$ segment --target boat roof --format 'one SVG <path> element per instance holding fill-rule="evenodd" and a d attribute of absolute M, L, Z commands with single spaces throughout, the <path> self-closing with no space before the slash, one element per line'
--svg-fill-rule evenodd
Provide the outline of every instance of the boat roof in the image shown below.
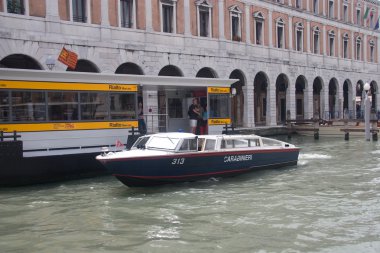
<path fill-rule="evenodd" d="M 221 138 L 226 139 L 238 139 L 257 138 L 261 138 L 261 136 L 256 135 L 252 134 L 248 135 L 223 135 L 225 134 L 217 135 L 196 135 L 191 133 L 177 132 L 168 132 L 166 133 L 159 133 L 148 135 L 147 136 L 167 137 L 170 138 L 194 138 L 198 136 L 198 138 L 217 139 Z"/>

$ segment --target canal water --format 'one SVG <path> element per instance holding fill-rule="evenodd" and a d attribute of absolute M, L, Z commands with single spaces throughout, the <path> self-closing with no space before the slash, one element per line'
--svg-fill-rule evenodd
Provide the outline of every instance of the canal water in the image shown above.
<path fill-rule="evenodd" d="M 111 176 L 60 183 L 27 187 L 0 189 L 0 252 L 8 252 L 145 252 L 291 252 L 380 253 L 380 142 L 368 142 L 362 139 L 350 140 L 321 138 L 318 142 L 309 137 L 292 137 L 291 142 L 302 148 L 298 165 L 277 170 L 268 170 L 228 179 L 218 179 L 153 188 L 132 189 L 125 186 Z"/>

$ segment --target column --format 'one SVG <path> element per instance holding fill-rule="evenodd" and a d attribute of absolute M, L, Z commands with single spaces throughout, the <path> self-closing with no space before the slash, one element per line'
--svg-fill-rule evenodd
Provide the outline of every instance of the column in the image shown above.
<path fill-rule="evenodd" d="M 92 19 L 91 12 L 91 1 L 86 1 L 87 17 L 86 23 L 91 24 Z"/>
<path fill-rule="evenodd" d="M 58 4 L 58 0 L 45 0 L 46 10 L 46 19 L 49 20 L 59 20 Z M 5 0 L 3 1 L 6 2 Z"/>
<path fill-rule="evenodd" d="M 184 31 L 185 35 L 191 36 L 190 19 L 190 7 L 189 0 L 184 0 Z M 197 15 L 198 17 L 198 12 Z M 210 31 L 211 33 L 211 30 Z M 212 35 L 211 36 L 212 38 Z"/>
<path fill-rule="evenodd" d="M 306 11 L 308 11 L 309 13 L 310 9 L 310 0 L 306 0 Z"/>
<path fill-rule="evenodd" d="M 351 31 L 351 59 L 354 60 L 355 60 L 355 40 L 354 31 Z"/>
<path fill-rule="evenodd" d="M 246 35 L 246 43 L 249 44 L 251 43 L 251 32 L 250 34 L 251 29 L 250 14 L 250 6 L 247 4 L 245 4 L 245 19 L 246 23 L 245 21 Z"/>
<path fill-rule="evenodd" d="M 268 42 L 269 47 L 273 47 L 273 27 L 272 29 L 273 25 L 272 14 L 273 14 L 272 10 L 269 10 L 268 15 L 268 34 L 269 32 L 268 36 L 269 44 Z"/>
<path fill-rule="evenodd" d="M 7 13 L 7 1 L 6 0 L 2 0 L 3 10 L 4 13 Z M 45 1 L 48 2 L 48 0 Z"/>
<path fill-rule="evenodd" d="M 336 55 L 338 58 L 339 61 L 339 57 L 340 58 L 342 54 L 341 55 L 342 49 L 341 31 L 342 30 L 338 29 L 337 38 L 338 47 L 338 51 Z"/>
<path fill-rule="evenodd" d="M 337 19 L 340 20 L 341 18 L 341 7 L 342 3 L 341 0 L 337 0 L 339 1 L 336 1 L 334 6 L 337 5 Z"/>
<path fill-rule="evenodd" d="M 326 1 L 328 0 L 322 0 L 322 15 L 325 16 L 326 16 Z"/>
<path fill-rule="evenodd" d="M 322 31 L 323 47 L 323 55 L 327 55 L 327 46 L 326 48 L 327 44 L 326 46 L 328 38 L 328 37 L 326 33 L 326 26 L 327 25 L 323 24 Z"/>
<path fill-rule="evenodd" d="M 224 0 L 219 0 L 218 3 L 218 14 L 219 20 L 218 18 L 219 24 L 219 38 L 221 39 L 225 39 L 224 28 Z"/>
<path fill-rule="evenodd" d="M 152 18 L 152 7 L 151 0 L 145 0 L 145 5 L 146 21 L 146 31 L 153 31 Z"/>
<path fill-rule="evenodd" d="M 268 84 L 267 95 L 267 113 L 266 120 L 267 126 L 275 126 L 277 125 L 277 121 L 276 116 L 277 116 L 276 107 L 276 89 L 275 84 L 271 85 Z"/>
<path fill-rule="evenodd" d="M 364 34 L 363 43 L 362 42 L 363 51 L 363 55 L 362 59 L 364 62 L 365 64 L 367 61 L 367 49 L 369 44 L 367 40 L 367 34 Z"/>
<path fill-rule="evenodd" d="M 289 42 L 288 49 L 291 50 L 293 49 L 293 27 L 292 16 L 289 15 L 288 18 L 289 18 L 288 21 L 288 32 L 289 40 L 288 40 Z"/>
<path fill-rule="evenodd" d="M 310 53 L 311 51 L 311 43 L 310 39 L 311 35 L 311 27 L 309 19 L 307 22 L 306 29 L 306 37 L 307 39 L 306 44 L 307 42 L 306 49 L 307 53 Z"/>
<path fill-rule="evenodd" d="M 364 11 L 362 15 L 363 15 L 363 25 L 362 23 L 363 27 L 367 27 L 367 22 L 369 14 L 368 15 L 366 19 L 364 19 L 364 16 L 367 8 L 367 4 L 365 2 L 364 5 L 364 10 L 363 8 Z"/>
<path fill-rule="evenodd" d="M 72 9 L 73 11 L 72 5 L 72 1 L 71 0 L 67 1 L 69 2 L 69 15 L 70 19 L 68 20 L 73 21 L 73 13 Z M 50 0 L 46 0 L 48 1 Z"/>
<path fill-rule="evenodd" d="M 24 0 L 25 13 L 24 14 L 25 16 L 29 16 L 30 11 L 29 10 L 29 0 Z"/>
<path fill-rule="evenodd" d="M 351 1 L 351 23 L 354 24 L 354 16 L 356 12 L 354 8 L 354 1 Z"/>
<path fill-rule="evenodd" d="M 109 20 L 109 15 L 108 10 L 109 12 L 108 0 L 101 0 L 101 25 L 104 26 L 108 26 L 110 25 Z M 117 16 L 119 17 L 119 12 Z M 120 8 L 117 9 L 120 10 Z M 119 0 L 118 2 L 120 2 Z M 118 6 L 119 8 L 119 5 Z M 120 18 L 119 19 L 120 21 Z"/>

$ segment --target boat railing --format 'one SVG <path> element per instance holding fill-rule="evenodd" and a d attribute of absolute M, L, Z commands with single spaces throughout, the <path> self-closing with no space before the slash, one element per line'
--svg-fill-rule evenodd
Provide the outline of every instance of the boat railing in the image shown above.
<path fill-rule="evenodd" d="M 0 142 L 6 141 L 4 140 L 7 139 L 13 139 L 13 141 L 18 141 L 16 140 L 22 136 L 20 135 L 19 134 L 18 136 L 17 131 L 13 131 L 13 133 L 8 132 L 0 131 Z"/>

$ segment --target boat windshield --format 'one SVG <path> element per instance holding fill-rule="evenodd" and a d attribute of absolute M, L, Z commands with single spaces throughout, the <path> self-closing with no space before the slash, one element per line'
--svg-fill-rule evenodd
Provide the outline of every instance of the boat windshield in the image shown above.
<path fill-rule="evenodd" d="M 262 138 L 263 145 L 264 147 L 275 146 L 280 146 L 280 148 L 283 144 L 284 143 L 278 140 L 266 138 Z"/>
<path fill-rule="evenodd" d="M 136 141 L 131 148 L 132 149 L 134 149 L 145 148 L 145 144 L 146 144 L 150 137 L 139 137 Z"/>
<path fill-rule="evenodd" d="M 165 136 L 152 136 L 149 141 L 146 145 L 147 148 L 161 149 L 174 150 L 177 146 L 180 140 L 179 138 L 172 138 Z"/>

